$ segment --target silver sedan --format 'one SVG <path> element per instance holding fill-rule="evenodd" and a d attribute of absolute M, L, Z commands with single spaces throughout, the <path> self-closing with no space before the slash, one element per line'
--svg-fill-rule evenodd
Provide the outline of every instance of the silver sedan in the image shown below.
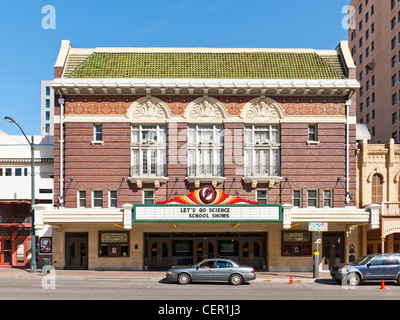
<path fill-rule="evenodd" d="M 183 268 L 171 269 L 167 270 L 166 277 L 168 281 L 177 282 L 180 284 L 187 284 L 191 282 L 228 282 L 233 285 L 239 285 L 243 282 L 254 280 L 256 277 L 254 268 L 247 266 L 241 266 L 231 260 L 218 258 L 219 259 L 210 259 L 204 260 L 194 266 Z"/>

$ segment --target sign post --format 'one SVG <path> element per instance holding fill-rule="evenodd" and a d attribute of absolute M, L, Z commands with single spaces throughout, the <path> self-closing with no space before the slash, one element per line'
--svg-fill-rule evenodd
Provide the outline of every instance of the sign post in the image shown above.
<path fill-rule="evenodd" d="M 315 231 L 316 233 L 315 242 L 317 246 L 317 249 L 313 251 L 313 278 L 319 279 L 319 246 L 318 246 L 321 242 L 321 240 L 319 237 L 321 231 L 327 231 L 328 229 L 328 223 L 316 223 L 310 222 L 309 225 L 309 231 Z"/>

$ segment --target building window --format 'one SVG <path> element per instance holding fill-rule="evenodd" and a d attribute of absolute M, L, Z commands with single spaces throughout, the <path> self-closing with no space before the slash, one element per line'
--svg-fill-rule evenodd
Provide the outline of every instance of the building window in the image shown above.
<path fill-rule="evenodd" d="M 48 133 L 50 132 L 50 125 L 51 124 L 47 123 L 45 125 L 45 132 Z"/>
<path fill-rule="evenodd" d="M 15 168 L 15 176 L 22 176 L 22 169 L 20 168 Z"/>
<path fill-rule="evenodd" d="M 281 256 L 311 256 L 312 253 L 311 234 L 310 232 L 293 232 L 284 231 L 282 234 L 282 249 Z"/>
<path fill-rule="evenodd" d="M 131 176 L 141 176 L 145 175 L 162 176 L 167 176 L 166 167 L 167 159 L 166 155 L 167 139 L 167 130 L 165 126 L 154 125 L 150 126 L 140 125 L 138 126 L 132 126 L 132 135 L 131 140 L 132 144 L 132 159 Z"/>
<path fill-rule="evenodd" d="M 310 207 L 318 207 L 318 191 L 316 190 L 308 190 L 307 193 L 307 206 Z"/>
<path fill-rule="evenodd" d="M 99 257 L 129 257 L 129 232 L 99 232 Z"/>
<path fill-rule="evenodd" d="M 143 204 L 155 204 L 155 194 L 154 190 L 143 190 Z"/>
<path fill-rule="evenodd" d="M 261 204 L 267 204 L 268 202 L 268 191 L 266 190 L 257 190 L 256 193 L 256 201 Z"/>
<path fill-rule="evenodd" d="M 280 127 L 271 125 L 267 126 L 256 126 L 245 126 L 245 133 L 244 150 L 245 158 L 245 176 L 280 176 Z"/>
<path fill-rule="evenodd" d="M 383 179 L 381 175 L 377 174 L 375 174 L 372 178 L 372 203 L 374 204 L 378 204 L 383 201 Z"/>
<path fill-rule="evenodd" d="M 94 141 L 103 141 L 103 129 L 102 124 L 94 124 Z"/>
<path fill-rule="evenodd" d="M 47 86 L 46 89 L 46 96 L 49 96 L 50 94 L 50 87 Z"/>
<path fill-rule="evenodd" d="M 302 191 L 300 190 L 293 190 L 292 196 L 293 198 L 293 202 L 292 202 L 294 207 L 299 207 L 299 209 L 302 205 Z"/>
<path fill-rule="evenodd" d="M 12 168 L 6 168 L 5 172 L 5 176 L 12 176 Z"/>
<path fill-rule="evenodd" d="M 93 208 L 102 208 L 103 206 L 103 191 L 101 190 L 96 190 L 98 191 L 93 191 Z"/>
<path fill-rule="evenodd" d="M 86 208 L 86 190 L 82 190 L 78 191 L 78 207 L 82 208 Z"/>
<path fill-rule="evenodd" d="M 47 109 L 50 108 L 50 99 L 46 99 L 45 104 L 46 102 L 46 107 Z"/>
<path fill-rule="evenodd" d="M 332 190 L 324 190 L 323 194 L 324 198 L 323 199 L 324 203 L 324 207 L 333 207 L 333 195 Z"/>
<path fill-rule="evenodd" d="M 45 113 L 45 119 L 46 121 L 50 121 L 50 113 L 51 112 L 47 111 Z"/>
<path fill-rule="evenodd" d="M 223 153 L 224 139 L 224 131 L 222 126 L 213 125 L 209 126 L 203 125 L 194 125 L 188 127 L 188 175 L 193 177 L 200 176 L 212 177 L 213 176 L 223 176 L 224 172 L 223 167 L 224 151 Z"/>
<path fill-rule="evenodd" d="M 118 192 L 114 190 L 110 190 L 109 193 L 109 204 L 110 208 L 117 208 L 118 206 Z"/>
<path fill-rule="evenodd" d="M 317 129 L 317 125 L 313 124 L 308 126 L 308 141 L 318 141 Z"/>

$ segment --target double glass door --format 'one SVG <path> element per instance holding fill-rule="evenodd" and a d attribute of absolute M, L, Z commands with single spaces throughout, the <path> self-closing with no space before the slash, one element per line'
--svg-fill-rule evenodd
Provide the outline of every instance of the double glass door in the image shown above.
<path fill-rule="evenodd" d="M 260 240 L 250 240 L 243 243 L 241 249 L 241 263 L 245 265 L 249 265 L 255 267 L 253 268 L 259 269 L 263 267 L 263 254 L 262 241 Z"/>
<path fill-rule="evenodd" d="M 265 244 L 266 238 L 266 234 L 255 234 L 256 238 L 250 234 L 241 235 L 236 233 L 235 236 L 229 237 L 225 234 L 203 234 L 188 236 L 184 238 L 183 235 L 165 234 L 158 236 L 158 234 L 147 234 L 145 237 L 145 268 L 164 270 L 171 267 L 184 266 L 190 266 L 206 259 L 217 258 L 226 258 L 240 264 L 252 266 L 257 269 L 262 269 L 266 264 L 266 248 Z"/>

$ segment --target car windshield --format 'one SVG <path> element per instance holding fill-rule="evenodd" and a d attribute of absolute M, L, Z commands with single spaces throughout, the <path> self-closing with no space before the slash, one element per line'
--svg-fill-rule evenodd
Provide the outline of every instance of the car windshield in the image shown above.
<path fill-rule="evenodd" d="M 362 265 L 366 263 L 368 262 L 366 261 L 368 261 L 372 258 L 369 256 L 361 256 L 352 263 L 354 265 Z"/>

